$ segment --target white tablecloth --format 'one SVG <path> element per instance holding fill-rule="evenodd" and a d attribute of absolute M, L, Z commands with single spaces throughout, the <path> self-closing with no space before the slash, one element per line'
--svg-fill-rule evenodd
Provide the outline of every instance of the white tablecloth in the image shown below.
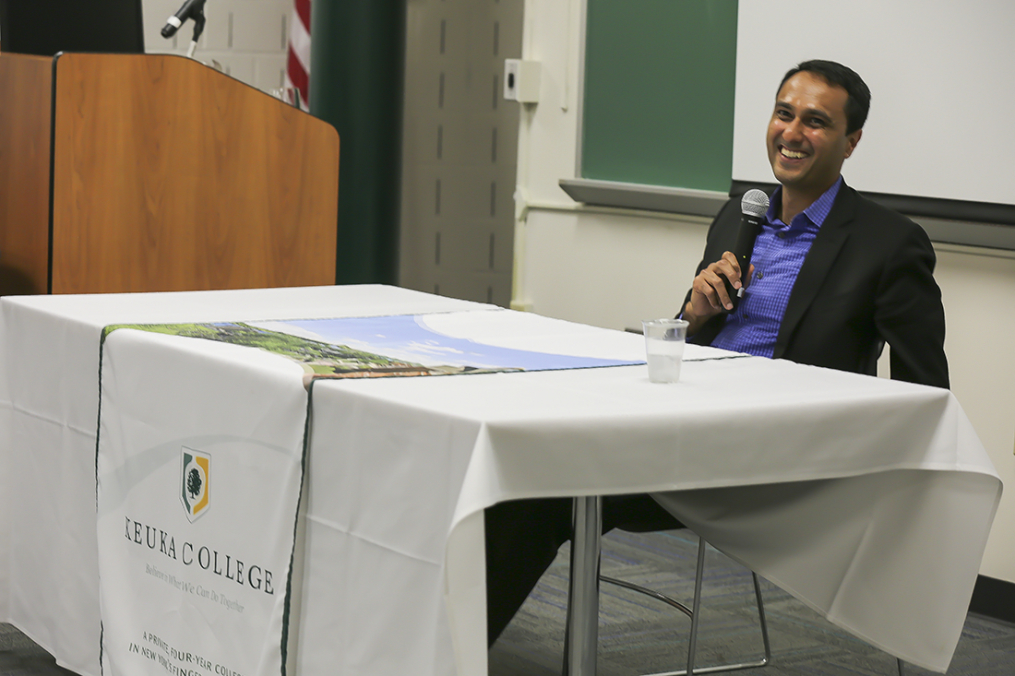
<path fill-rule="evenodd" d="M 305 520 L 305 567 L 294 654 L 299 674 L 486 673 L 482 508 L 511 498 L 660 491 L 682 518 L 720 546 L 861 636 L 914 663 L 943 670 L 954 648 L 1000 491 L 1000 482 L 956 400 L 947 391 L 762 359 L 686 362 L 679 385 L 649 384 L 644 366 L 545 372 L 321 382 L 315 384 Z M 94 444 L 98 335 L 105 324 L 300 318 L 490 310 L 490 321 L 460 329 L 481 341 L 550 352 L 578 344 L 589 356 L 639 357 L 641 337 L 581 327 L 387 287 L 330 288 L 121 296 L 6 298 L 0 301 L 0 419 L 5 502 L 0 507 L 0 542 L 11 556 L 0 572 L 0 606 L 11 620 L 76 672 L 97 674 L 98 632 L 94 499 Z"/>
<path fill-rule="evenodd" d="M 0 613 L 56 656 L 59 664 L 80 674 L 98 676 L 100 631 L 95 513 L 95 452 L 98 399 L 99 337 L 104 326 L 121 323 L 153 323 L 375 315 L 462 310 L 488 306 L 382 286 L 354 286 L 212 292 L 14 297 L 0 298 L 0 544 Z"/>

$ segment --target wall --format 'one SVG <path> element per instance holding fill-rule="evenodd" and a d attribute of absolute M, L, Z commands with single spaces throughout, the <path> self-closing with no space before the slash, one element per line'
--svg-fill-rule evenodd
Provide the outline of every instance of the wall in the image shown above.
<path fill-rule="evenodd" d="M 767 156 L 754 152 L 754 139 L 764 134 L 772 76 L 816 53 L 849 65 L 864 77 L 872 92 L 873 109 L 864 130 L 864 142 L 852 159 L 850 182 L 854 188 L 892 194 L 1015 205 L 1015 188 L 1010 179 L 1010 152 L 1015 143 L 1015 126 L 969 125 L 961 144 L 927 142 L 953 123 L 952 108 L 957 94 L 985 110 L 1009 110 L 1015 107 L 1015 88 L 997 85 L 1012 80 L 1015 63 L 1015 43 L 1010 39 L 1015 25 L 1015 3 L 992 0 L 966 0 L 959 8 L 953 0 L 922 0 L 917 14 L 910 0 L 856 0 L 816 3 L 805 0 L 783 0 L 773 13 L 771 0 L 738 0 L 739 24 L 751 29 L 738 31 L 733 176 L 740 181 L 771 181 Z M 775 32 L 795 37 L 791 40 L 771 40 Z M 941 167 L 960 167 L 963 171 L 943 171 Z M 814 30 L 818 26 L 834 26 L 834 30 Z M 970 162 L 970 149 L 975 149 L 975 161 Z"/>
<path fill-rule="evenodd" d="M 512 197 L 515 185 L 518 118 L 518 103 L 502 99 L 504 58 L 518 58 L 521 50 L 522 0 L 409 0 L 407 18 L 400 267 L 399 285 L 427 292 L 507 306 L 511 297 L 514 208 Z"/>
<path fill-rule="evenodd" d="M 579 207 L 556 185 L 559 178 L 574 178 L 581 59 L 580 42 L 582 0 L 526 0 L 522 56 L 543 64 L 540 103 L 523 108 L 519 136 L 519 220 L 516 224 L 514 306 L 546 315 L 618 329 L 638 326 L 641 318 L 674 315 L 688 287 L 703 246 L 707 224 L 700 219 Z M 948 323 L 946 350 L 950 360 L 953 391 L 973 423 L 1009 491 L 1002 499 L 980 573 L 1015 583 L 1015 469 L 1015 355 L 1010 348 L 1015 330 L 1015 316 L 1005 310 L 1015 304 L 1015 256 L 1003 252 L 939 245 L 937 277 L 943 291 Z M 946 546 L 948 533 L 942 533 L 942 545 Z"/>
<path fill-rule="evenodd" d="M 286 65 L 286 54 L 290 16 L 293 9 L 293 0 L 213 0 L 205 5 L 206 27 L 194 55 L 196 59 L 211 65 L 213 60 L 221 64 L 223 71 L 244 82 L 265 91 L 281 88 Z M 188 20 L 171 40 L 163 39 L 160 32 L 168 17 L 174 14 L 182 4 L 183 0 L 143 0 L 144 33 L 146 52 L 187 54 L 193 32 L 193 24 Z"/>

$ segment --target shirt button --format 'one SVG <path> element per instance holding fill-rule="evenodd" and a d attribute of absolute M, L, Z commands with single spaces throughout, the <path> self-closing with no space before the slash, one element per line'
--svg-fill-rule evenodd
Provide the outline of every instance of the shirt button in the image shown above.
<path fill-rule="evenodd" d="M 780 239 L 784 239 L 785 238 L 785 234 L 784 232 L 781 232 L 777 234 Z"/>
<path fill-rule="evenodd" d="M 764 273 L 760 271 L 758 271 L 757 276 L 758 280 L 763 279 L 764 275 Z"/>

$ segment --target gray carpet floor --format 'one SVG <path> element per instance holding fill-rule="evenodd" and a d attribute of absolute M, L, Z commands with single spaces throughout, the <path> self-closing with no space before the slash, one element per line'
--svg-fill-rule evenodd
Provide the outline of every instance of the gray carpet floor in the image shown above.
<path fill-rule="evenodd" d="M 895 659 L 831 625 L 814 612 L 774 586 L 762 581 L 773 656 L 770 666 L 740 671 L 745 676 L 892 676 L 898 673 Z M 601 592 L 600 635 L 598 669 L 599 676 L 631 676 L 685 668 L 688 618 L 664 604 L 620 588 L 604 585 Z M 510 626 L 489 653 L 490 676 L 560 676 L 566 602 L 568 553 L 565 547 Z M 763 650 L 749 571 L 709 547 L 707 555 L 697 666 L 701 667 L 731 661 L 747 661 L 761 656 Z M 692 596 L 697 540 L 689 530 L 647 534 L 611 533 L 604 538 L 602 573 L 650 587 L 688 604 Z M 947 676 L 1015 676 L 1015 625 L 970 614 Z M 51 656 L 9 624 L 0 624 L 0 676 L 67 676 L 72 673 L 58 667 Z M 904 676 L 925 676 L 932 673 L 906 664 Z"/>
<path fill-rule="evenodd" d="M 57 666 L 53 657 L 10 624 L 0 623 L 0 676 L 72 676 L 72 672 L 63 669 Z"/>
<path fill-rule="evenodd" d="M 899 673 L 895 658 L 842 631 L 775 586 L 761 580 L 773 656 L 770 666 L 736 672 L 748 676 L 890 676 Z M 666 604 L 618 587 L 602 585 L 600 596 L 598 675 L 603 676 L 630 676 L 685 669 L 690 620 Z M 763 649 L 750 572 L 712 548 L 707 550 L 696 667 L 760 659 Z M 490 676 L 557 676 L 561 673 L 568 567 L 567 545 L 489 654 Z M 692 598 L 697 539 L 690 531 L 638 534 L 615 531 L 604 537 L 602 573 L 659 591 L 689 605 Z M 1015 625 L 970 614 L 967 618 L 962 637 L 947 674 L 951 676 L 1015 676 Z M 924 676 L 932 672 L 905 664 L 904 676 Z"/>

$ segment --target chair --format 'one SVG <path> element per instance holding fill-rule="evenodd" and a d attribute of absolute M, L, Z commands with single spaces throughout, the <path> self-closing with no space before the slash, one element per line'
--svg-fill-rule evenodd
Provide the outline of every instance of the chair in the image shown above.
<path fill-rule="evenodd" d="M 689 676 L 747 669 L 767 666 L 771 660 L 771 649 L 762 595 L 757 574 L 752 571 L 752 576 L 765 655 L 758 660 L 695 668 L 695 659 L 706 545 L 705 541 L 699 535 L 692 609 L 663 594 L 629 582 L 602 575 L 600 571 L 601 529 L 601 497 L 575 498 L 573 535 L 572 541 L 563 674 L 567 676 L 596 676 L 596 651 L 598 639 L 598 583 L 602 581 L 643 594 L 672 606 L 688 616 L 691 621 L 686 670 L 654 673 L 646 676 Z M 897 659 L 898 675 L 904 676 L 903 660 Z"/>
<path fill-rule="evenodd" d="M 705 551 L 704 541 L 699 538 L 694 597 L 691 609 L 664 595 L 633 584 L 600 576 L 601 524 L 602 497 L 595 496 L 575 498 L 565 643 L 564 676 L 594 676 L 596 672 L 596 655 L 598 639 L 598 590 L 600 580 L 634 590 L 660 600 L 680 610 L 691 618 L 691 630 L 686 670 L 669 672 L 651 676 L 679 676 L 727 671 L 768 665 L 771 655 L 763 604 L 757 576 L 752 573 L 758 605 L 765 655 L 762 659 L 753 662 L 711 666 L 696 670 L 694 667 Z"/>
<path fill-rule="evenodd" d="M 702 589 L 706 543 L 699 535 L 693 600 L 690 608 L 668 596 L 633 583 L 599 574 L 600 581 L 631 590 L 663 602 L 684 613 L 691 621 L 688 652 L 686 669 L 677 671 L 660 672 L 647 676 L 678 676 L 715 673 L 767 666 L 771 659 L 771 650 L 761 590 L 757 574 L 752 571 L 752 577 L 764 650 L 764 656 L 754 661 L 730 663 L 699 668 L 695 668 L 696 646 L 700 617 L 699 613 Z"/>

